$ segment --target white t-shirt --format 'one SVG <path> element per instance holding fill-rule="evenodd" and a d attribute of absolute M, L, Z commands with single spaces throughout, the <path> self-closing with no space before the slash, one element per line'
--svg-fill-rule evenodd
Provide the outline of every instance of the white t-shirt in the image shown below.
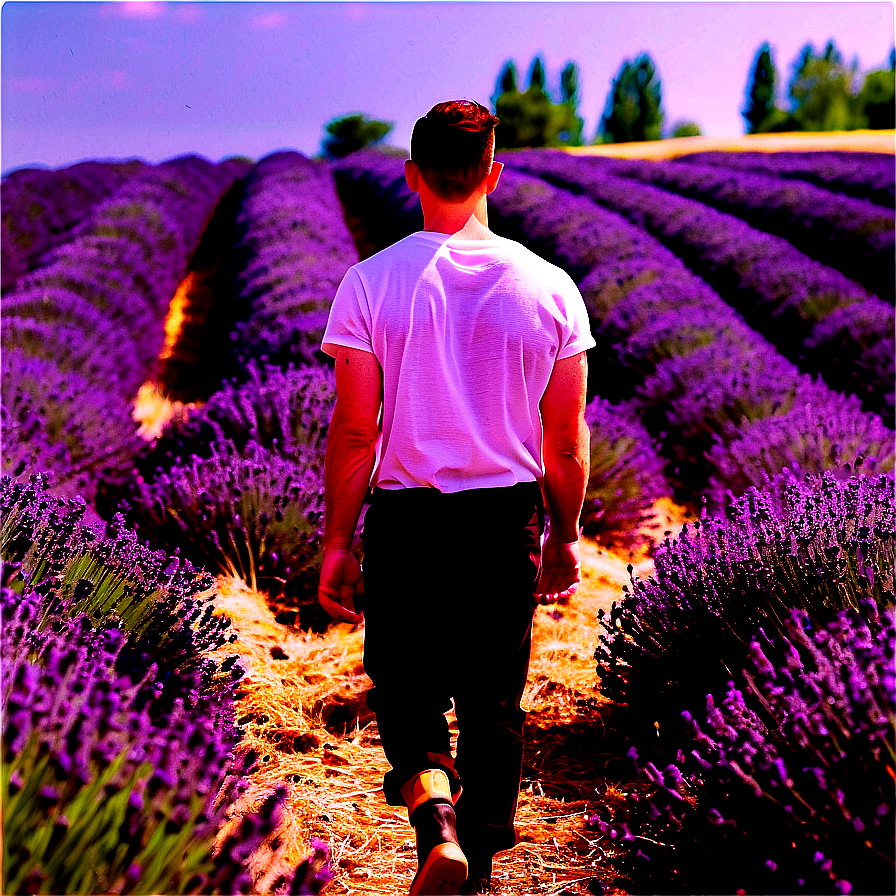
<path fill-rule="evenodd" d="M 569 275 L 511 239 L 463 240 L 442 233 L 418 231 L 349 269 L 335 295 L 321 349 L 332 356 L 340 345 L 374 353 L 383 371 L 382 426 L 372 484 L 385 489 L 426 486 L 447 492 L 486 487 L 502 487 L 543 478 L 542 427 L 539 406 L 556 361 L 595 346 L 581 294 Z"/>

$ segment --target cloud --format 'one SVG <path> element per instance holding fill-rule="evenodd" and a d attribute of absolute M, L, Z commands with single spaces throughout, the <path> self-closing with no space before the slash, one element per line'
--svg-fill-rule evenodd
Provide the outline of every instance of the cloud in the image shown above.
<path fill-rule="evenodd" d="M 284 13 L 277 11 L 272 11 L 260 14 L 252 17 L 250 24 L 253 29 L 264 30 L 269 30 L 281 27 L 287 23 L 288 19 Z"/>
<path fill-rule="evenodd" d="M 165 16 L 167 4 L 158 0 L 120 0 L 120 2 L 104 3 L 99 4 L 100 14 L 104 16 L 111 15 L 127 18 L 142 20 L 153 20 Z"/>

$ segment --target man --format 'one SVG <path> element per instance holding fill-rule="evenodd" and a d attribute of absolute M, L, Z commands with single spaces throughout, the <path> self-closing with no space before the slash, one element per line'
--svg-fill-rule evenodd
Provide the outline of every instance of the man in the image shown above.
<path fill-rule="evenodd" d="M 322 347 L 335 358 L 337 401 L 328 435 L 325 532 L 319 602 L 336 619 L 356 623 L 365 617 L 365 669 L 374 685 L 368 696 L 391 769 L 384 779 L 384 794 L 391 805 L 406 805 L 416 833 L 419 866 L 410 893 L 488 892 L 494 854 L 515 845 L 514 820 L 521 776 L 524 713 L 519 704 L 526 683 L 534 606 L 572 593 L 579 580 L 578 522 L 588 475 L 589 433 L 585 422 L 586 350 L 594 345 L 581 296 L 568 275 L 515 242 L 495 235 L 488 227 L 487 195 L 497 187 L 503 165 L 494 161 L 494 117 L 478 103 L 464 100 L 439 104 L 416 123 L 404 176 L 422 204 L 424 228 L 351 268 L 336 293 Z M 363 528 L 364 572 L 351 552 L 353 535 L 371 483 L 373 489 Z M 453 757 L 446 716 L 453 703 L 458 725 L 457 755 Z M 542 547 L 545 511 L 550 527 Z"/>

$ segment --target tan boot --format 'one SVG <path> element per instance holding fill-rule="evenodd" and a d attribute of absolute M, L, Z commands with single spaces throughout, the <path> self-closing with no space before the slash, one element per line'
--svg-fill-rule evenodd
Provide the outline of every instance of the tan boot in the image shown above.
<path fill-rule="evenodd" d="M 402 788 L 401 793 L 408 808 L 410 822 L 415 829 L 417 842 L 418 870 L 409 890 L 409 894 L 439 894 L 458 894 L 467 876 L 467 861 L 457 841 L 456 820 L 448 775 L 442 769 L 431 769 L 419 773 Z"/>

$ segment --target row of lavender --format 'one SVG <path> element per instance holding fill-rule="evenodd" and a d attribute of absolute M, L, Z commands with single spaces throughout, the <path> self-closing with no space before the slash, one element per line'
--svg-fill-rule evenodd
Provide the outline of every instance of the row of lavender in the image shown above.
<path fill-rule="evenodd" d="M 805 480 L 783 473 L 766 490 L 751 489 L 729 507 L 725 518 L 703 518 L 657 552 L 654 577 L 633 581 L 622 601 L 601 617 L 605 633 L 596 653 L 602 691 L 621 705 L 620 728 L 629 734 L 630 754 L 647 787 L 614 813 L 603 806 L 587 821 L 591 836 L 613 852 L 636 892 L 885 893 L 892 887 L 896 849 L 892 835 L 896 803 L 893 790 L 896 701 L 894 595 L 896 523 L 892 480 L 884 476 L 839 481 L 828 471 Z"/>
<path fill-rule="evenodd" d="M 145 170 L 145 163 L 134 160 L 120 163 L 83 162 L 61 170 L 43 169 L 24 169 L 11 173 L 3 182 L 2 238 L 0 242 L 0 287 L 6 293 L 19 278 L 36 267 L 58 245 L 71 237 L 73 229 L 82 224 L 92 208 L 116 191 L 127 179 Z"/>
<path fill-rule="evenodd" d="M 49 497 L 39 475 L 21 483 L 4 476 L 0 488 L 0 547 L 4 562 L 0 601 L 4 621 L 0 645 L 0 686 L 4 708 L 0 792 L 4 809 L 3 890 L 9 893 L 253 893 L 245 857 L 278 826 L 284 792 L 275 793 L 215 845 L 220 829 L 259 757 L 235 753 L 240 737 L 233 715 L 236 690 L 243 671 L 232 656 L 218 664 L 208 654 L 233 640 L 226 617 L 212 615 L 211 577 L 177 558 L 145 548 L 117 517 L 105 537 L 83 523 L 85 501 Z M 322 848 L 280 883 L 291 892 L 317 893 L 326 882 L 325 853 Z"/>
<path fill-rule="evenodd" d="M 222 263 L 217 309 L 235 319 L 228 349 L 232 374 L 197 412 L 172 420 L 160 438 L 139 453 L 133 475 L 103 496 L 107 507 L 124 500 L 126 520 L 154 544 L 176 547 L 205 567 L 237 575 L 279 599 L 281 621 L 293 621 L 299 608 L 313 616 L 323 509 L 323 462 L 327 427 L 336 393 L 332 369 L 320 363 L 319 347 L 331 300 L 344 273 L 358 258 L 328 168 L 297 153 L 284 151 L 262 159 L 247 172 L 228 235 L 216 249 Z"/>
<path fill-rule="evenodd" d="M 43 263 L 21 278 L 3 297 L 2 344 L 3 468 L 15 476 L 27 471 L 53 471 L 59 491 L 92 499 L 102 467 L 125 467 L 139 446 L 131 405 L 140 385 L 151 376 L 166 336 L 164 326 L 172 296 L 187 270 L 190 257 L 220 195 L 239 171 L 239 164 L 216 165 L 194 156 L 143 168 L 104 200 L 86 209 L 85 217 L 67 240 L 43 257 Z"/>
<path fill-rule="evenodd" d="M 797 152 L 734 152 L 712 151 L 687 154 L 677 157 L 678 162 L 714 165 L 722 168 L 754 171 L 788 179 L 802 180 L 830 190 L 890 208 L 896 206 L 896 167 L 893 156 L 888 153 L 823 151 Z"/>
<path fill-rule="evenodd" d="M 217 200 L 246 165 L 189 158 L 143 168 L 103 201 L 86 203 L 80 223 L 3 297 L 3 467 L 18 477 L 3 479 L 3 726 L 4 892 L 247 892 L 253 885 L 244 863 L 251 850 L 276 828 L 284 792 L 277 792 L 213 849 L 216 835 L 254 759 L 233 756 L 240 739 L 232 717 L 239 670 L 232 657 L 218 666 L 206 654 L 226 644 L 225 625 L 211 614 L 209 577 L 175 558 L 141 548 L 121 517 L 113 518 L 106 538 L 81 523 L 102 470 L 128 468 L 140 447 L 130 409 L 138 385 L 152 374 L 161 347 L 168 305 Z M 317 892 L 327 879 L 320 848 L 290 881 L 294 892 Z M 78 496 L 67 502 L 44 495 L 45 481 L 32 472 L 47 471 L 56 491 Z"/>
<path fill-rule="evenodd" d="M 759 230 L 733 215 L 721 212 L 698 200 L 688 198 L 621 176 L 599 159 L 574 157 L 561 152 L 522 151 L 508 156 L 508 163 L 587 197 L 616 212 L 657 238 L 725 299 L 784 354 L 808 373 L 821 374 L 832 388 L 859 395 L 866 409 L 894 420 L 894 384 L 896 380 L 895 309 L 836 270 L 806 256 L 785 239 Z"/>
<path fill-rule="evenodd" d="M 655 185 L 669 192 L 686 196 L 743 219 L 756 228 L 783 237 L 809 257 L 833 267 L 892 305 L 896 299 L 896 235 L 893 204 L 880 205 L 867 199 L 853 198 L 800 179 L 780 177 L 767 169 L 763 171 L 735 165 L 702 164 L 691 161 L 661 162 L 602 158 L 599 163 L 618 176 Z M 887 164 L 872 157 L 853 164 L 860 170 L 867 169 L 858 177 L 872 180 Z M 835 187 L 835 180 L 829 179 L 826 186 Z"/>

